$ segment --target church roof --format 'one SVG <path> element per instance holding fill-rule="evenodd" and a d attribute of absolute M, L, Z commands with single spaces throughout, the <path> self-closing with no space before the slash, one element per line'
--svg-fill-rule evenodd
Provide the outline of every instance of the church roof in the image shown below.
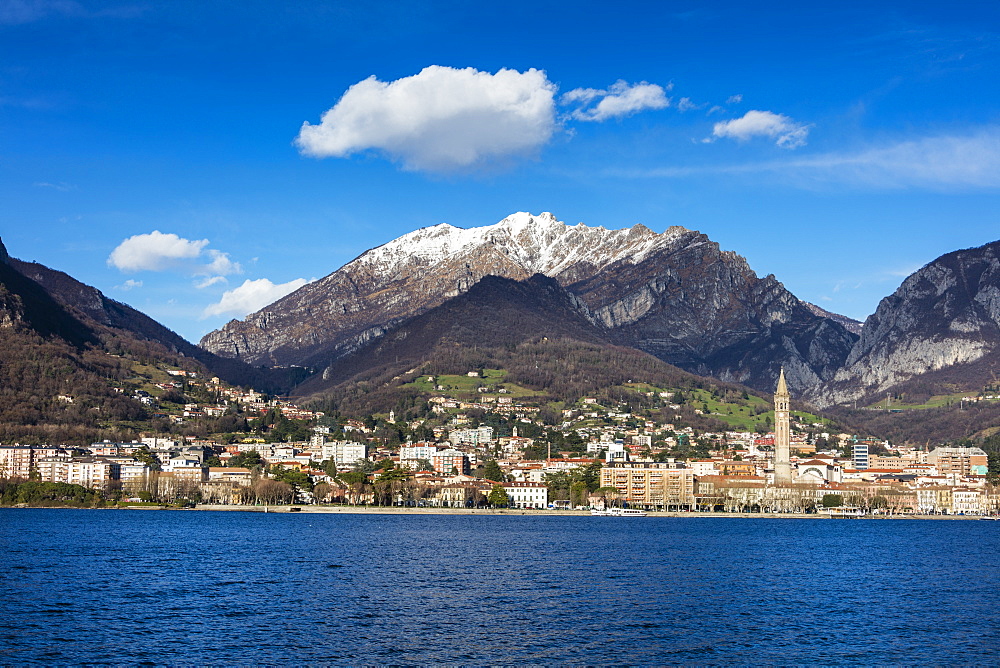
<path fill-rule="evenodd" d="M 776 394 L 781 395 L 787 395 L 788 391 L 783 366 L 781 369 L 777 385 Z"/>

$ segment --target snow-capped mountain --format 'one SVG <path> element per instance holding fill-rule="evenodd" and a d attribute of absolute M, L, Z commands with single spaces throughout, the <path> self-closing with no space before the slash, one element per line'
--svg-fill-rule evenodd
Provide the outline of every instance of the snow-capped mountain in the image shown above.
<path fill-rule="evenodd" d="M 369 251 L 324 278 L 302 288 L 241 321 L 234 321 L 203 338 L 200 345 L 215 353 L 258 364 L 292 364 L 325 368 L 330 362 L 398 323 L 465 292 L 487 274 L 521 280 L 538 273 L 554 278 L 580 300 L 589 318 L 623 343 L 633 345 L 683 368 L 761 387 L 771 386 L 782 363 L 793 387 L 805 388 L 833 375 L 856 338 L 836 322 L 813 313 L 771 276 L 759 279 L 741 256 L 724 251 L 702 233 L 674 226 L 659 234 L 642 225 L 620 230 L 561 223 L 550 212 L 537 215 L 520 212 L 490 226 L 464 229 L 445 224 L 417 230 Z"/>

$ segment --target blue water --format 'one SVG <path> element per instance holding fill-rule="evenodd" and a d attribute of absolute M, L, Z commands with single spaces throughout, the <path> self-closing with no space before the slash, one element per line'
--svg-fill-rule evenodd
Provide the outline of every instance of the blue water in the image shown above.
<path fill-rule="evenodd" d="M 0 509 L 0 664 L 506 664 L 929 664 L 996 664 L 1000 655 L 1000 522 L 743 519 L 271 514 L 230 512 L 36 510 Z"/>

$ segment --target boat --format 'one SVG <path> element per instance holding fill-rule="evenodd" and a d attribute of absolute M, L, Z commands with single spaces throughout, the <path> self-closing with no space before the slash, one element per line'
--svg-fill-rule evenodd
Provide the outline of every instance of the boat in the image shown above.
<path fill-rule="evenodd" d="M 648 513 L 644 510 L 632 508 L 612 508 L 610 509 L 601 510 L 593 509 L 590 511 L 592 516 L 634 517 L 646 517 Z"/>

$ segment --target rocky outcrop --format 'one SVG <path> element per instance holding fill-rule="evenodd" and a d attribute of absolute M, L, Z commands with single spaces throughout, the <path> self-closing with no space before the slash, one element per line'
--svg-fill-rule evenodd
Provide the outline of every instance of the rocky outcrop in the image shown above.
<path fill-rule="evenodd" d="M 758 278 L 741 256 L 723 250 L 701 233 L 673 226 L 660 235 L 641 225 L 621 230 L 563 224 L 550 214 L 518 213 L 488 227 L 462 229 L 445 224 L 418 230 L 364 254 L 328 276 L 306 286 L 241 321 L 233 321 L 202 339 L 201 346 L 216 353 L 256 364 L 291 364 L 322 368 L 397 324 L 462 294 L 489 274 L 522 281 L 536 273 L 553 278 L 584 303 L 594 319 L 622 343 L 633 345 L 685 369 L 767 388 L 772 387 L 783 363 L 793 391 L 801 391 L 833 376 L 856 338 L 833 320 L 815 314 L 772 277 Z"/>
<path fill-rule="evenodd" d="M 828 386 L 819 386 L 807 396 L 820 406 L 850 401 L 890 391 L 916 379 L 952 368 L 962 368 L 957 385 L 974 386 L 993 376 L 1000 361 L 1000 241 L 977 248 L 952 252 L 937 259 L 908 277 L 892 295 L 883 299 L 876 311 L 865 323 L 860 339 L 851 351 L 844 366 Z"/>

